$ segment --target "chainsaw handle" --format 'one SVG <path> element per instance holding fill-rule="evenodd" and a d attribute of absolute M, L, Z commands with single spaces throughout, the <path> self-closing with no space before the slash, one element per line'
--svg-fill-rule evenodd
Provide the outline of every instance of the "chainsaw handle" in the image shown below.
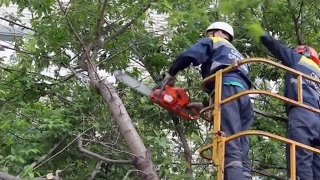
<path fill-rule="evenodd" d="M 188 115 L 193 119 L 191 120 L 195 120 L 199 118 L 200 117 L 200 113 L 197 109 L 193 108 L 191 110 L 192 114 Z"/>
<path fill-rule="evenodd" d="M 159 99 L 166 86 L 169 81 L 169 79 L 164 79 L 166 80 L 162 83 L 161 84 L 160 88 L 160 92 L 158 96 Z"/>
<path fill-rule="evenodd" d="M 198 119 L 200 114 L 199 113 L 196 109 L 191 109 L 192 113 L 193 114 L 188 113 L 185 109 L 186 108 L 183 108 L 179 106 L 179 107 L 176 108 L 176 113 L 181 116 L 189 120 L 196 120 Z M 194 110 L 196 111 L 193 111 Z"/>
<path fill-rule="evenodd" d="M 182 113 L 181 116 L 189 120 L 197 120 L 199 118 L 199 114 L 194 115 L 190 115 L 184 112 L 183 111 L 183 115 Z"/>

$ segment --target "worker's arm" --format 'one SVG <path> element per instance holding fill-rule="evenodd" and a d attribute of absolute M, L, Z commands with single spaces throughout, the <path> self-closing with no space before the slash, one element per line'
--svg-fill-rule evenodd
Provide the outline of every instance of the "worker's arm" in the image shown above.
<path fill-rule="evenodd" d="M 175 76 L 178 72 L 188 67 L 192 62 L 193 66 L 197 66 L 205 62 L 210 57 L 212 52 L 213 52 L 213 42 L 211 38 L 201 38 L 197 43 L 193 45 L 178 56 L 169 69 L 169 72 L 168 72 L 171 76 Z"/>
<path fill-rule="evenodd" d="M 301 58 L 301 55 L 293 51 L 292 49 L 287 46 L 283 44 L 278 40 L 277 40 L 268 33 L 266 31 L 260 38 L 265 47 L 277 58 L 282 61 L 283 64 L 289 67 L 294 67 L 298 62 Z"/>

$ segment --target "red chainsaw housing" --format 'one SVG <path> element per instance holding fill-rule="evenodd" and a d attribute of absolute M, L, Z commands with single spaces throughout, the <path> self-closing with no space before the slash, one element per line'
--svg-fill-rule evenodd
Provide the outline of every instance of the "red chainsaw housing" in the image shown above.
<path fill-rule="evenodd" d="M 151 100 L 155 103 L 159 105 L 167 110 L 172 112 L 178 115 L 190 120 L 194 120 L 198 118 L 199 114 L 192 115 L 187 112 L 186 113 L 185 106 L 190 103 L 189 97 L 186 90 L 181 88 L 176 87 L 166 86 L 162 92 L 161 91 L 161 89 L 156 89 L 152 92 L 151 96 Z M 159 97 L 160 92 L 161 94 Z"/>

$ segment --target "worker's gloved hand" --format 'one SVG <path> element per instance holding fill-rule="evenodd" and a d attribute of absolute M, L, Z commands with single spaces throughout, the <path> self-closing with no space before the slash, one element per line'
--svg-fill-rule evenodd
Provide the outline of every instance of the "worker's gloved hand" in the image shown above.
<path fill-rule="evenodd" d="M 163 77 L 163 79 L 162 83 L 166 83 L 166 85 L 170 86 L 174 86 L 175 81 L 175 77 L 170 75 L 169 73 L 163 73 L 162 75 Z"/>
<path fill-rule="evenodd" d="M 261 36 L 263 36 L 265 32 L 265 31 L 262 27 L 259 22 L 249 22 L 251 23 L 247 23 L 247 26 L 246 24 L 248 31 L 248 33 L 253 40 L 255 41 L 259 41 Z"/>
<path fill-rule="evenodd" d="M 197 113 L 199 113 L 201 110 L 202 109 L 204 108 L 204 104 L 201 102 L 192 102 L 188 104 L 184 107 L 188 110 L 189 110 L 193 111 Z"/>

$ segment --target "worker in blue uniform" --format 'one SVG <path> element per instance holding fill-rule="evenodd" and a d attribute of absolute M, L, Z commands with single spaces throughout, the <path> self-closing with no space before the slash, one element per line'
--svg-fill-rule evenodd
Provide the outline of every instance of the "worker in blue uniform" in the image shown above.
<path fill-rule="evenodd" d="M 206 38 L 203 38 L 179 55 L 170 67 L 165 79 L 168 80 L 172 79 L 177 73 L 191 65 L 196 66 L 201 65 L 201 73 L 203 78 L 205 78 L 221 69 L 226 67 L 232 64 L 232 60 L 240 61 L 244 59 L 242 55 L 231 43 L 234 37 L 234 31 L 232 26 L 224 22 L 214 22 L 206 29 Z M 238 99 L 222 105 L 221 108 L 221 130 L 225 132 L 227 136 L 229 136 L 242 131 L 249 130 L 253 122 L 254 115 L 253 106 L 249 96 L 245 95 Z M 248 158 L 249 148 L 249 136 L 245 136 L 231 141 L 226 144 L 225 161 L 225 176 L 224 180 L 247 180 L 252 178 L 251 170 Z M 222 99 L 226 98 L 251 88 L 251 82 L 249 78 L 250 74 L 249 66 L 246 64 L 239 67 L 238 70 L 228 73 L 223 76 Z M 189 108 L 194 108 L 199 110 L 208 105 L 208 102 L 195 102 L 188 104 Z M 214 101 L 214 82 L 206 84 L 207 88 L 211 90 L 206 93 L 211 95 Z"/>
<path fill-rule="evenodd" d="M 253 23 L 249 28 L 250 32 L 255 38 L 260 39 L 266 48 L 277 58 L 282 61 L 283 64 L 289 67 L 316 78 L 320 78 L 320 70 L 319 65 L 320 63 L 318 53 L 311 47 L 302 45 L 292 49 L 283 44 L 263 30 L 261 26 Z M 320 116 L 319 114 L 297 106 L 286 104 L 286 111 L 289 122 L 288 121 L 287 137 L 291 139 L 310 146 L 316 147 L 320 147 Z M 297 177 L 301 180 L 320 180 L 320 156 L 317 154 L 300 148 L 296 148 Z M 319 103 L 320 85 L 309 80 L 303 78 L 303 97 L 304 103 L 317 109 L 320 108 Z M 298 97 L 297 78 L 292 74 L 287 72 L 285 79 L 285 96 L 296 101 Z M 289 158 L 288 161 L 290 165 Z"/>

